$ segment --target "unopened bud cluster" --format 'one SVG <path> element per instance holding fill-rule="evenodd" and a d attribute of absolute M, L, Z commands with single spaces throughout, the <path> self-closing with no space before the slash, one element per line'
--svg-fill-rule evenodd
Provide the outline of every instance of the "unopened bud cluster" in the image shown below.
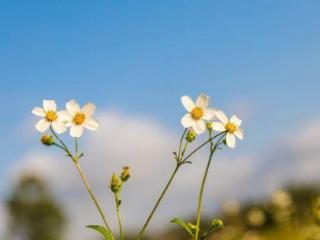
<path fill-rule="evenodd" d="M 120 175 L 119 177 L 117 174 L 113 173 L 110 183 L 110 188 L 113 193 L 117 193 L 120 192 L 121 189 L 124 182 L 126 182 L 130 177 L 130 167 L 126 166 L 124 166 Z"/>

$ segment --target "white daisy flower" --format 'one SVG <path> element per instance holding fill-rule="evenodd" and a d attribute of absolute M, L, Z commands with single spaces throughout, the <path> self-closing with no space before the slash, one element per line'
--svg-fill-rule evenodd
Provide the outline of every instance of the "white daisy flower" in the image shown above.
<path fill-rule="evenodd" d="M 70 101 L 66 103 L 66 108 L 70 115 L 71 116 L 67 124 L 68 127 L 70 127 L 70 135 L 73 137 L 80 138 L 83 133 L 84 128 L 86 128 L 94 131 L 98 129 L 99 125 L 99 123 L 93 118 L 92 117 L 95 111 L 96 107 L 93 103 L 89 103 L 85 104 L 81 109 L 79 105 L 75 100 L 70 100 Z"/>
<path fill-rule="evenodd" d="M 206 121 L 207 121 L 211 120 L 214 116 L 216 111 L 215 109 L 208 108 L 209 100 L 209 96 L 208 96 L 204 94 L 200 94 L 197 99 L 195 103 L 194 102 L 189 96 L 185 96 L 181 97 L 181 102 L 188 112 L 188 113 L 183 116 L 181 120 L 181 124 L 186 128 L 192 127 L 194 131 L 198 134 L 200 134 L 206 131 L 207 127 Z"/>
<path fill-rule="evenodd" d="M 243 131 L 240 127 L 242 122 L 236 115 L 233 115 L 229 120 L 224 112 L 220 111 L 216 112 L 216 117 L 222 122 L 213 122 L 212 125 L 212 129 L 219 132 L 226 131 L 226 142 L 227 146 L 231 148 L 235 148 L 236 144 L 236 137 L 240 139 L 241 141 L 243 138 Z"/>
<path fill-rule="evenodd" d="M 65 123 L 68 119 L 68 114 L 64 111 L 57 111 L 57 107 L 55 101 L 53 100 L 43 100 L 43 108 L 39 107 L 35 107 L 32 111 L 32 113 L 42 118 L 43 119 L 39 120 L 35 127 L 38 131 L 43 132 L 45 132 L 50 126 L 59 134 L 60 134 L 66 131 L 66 128 Z"/>

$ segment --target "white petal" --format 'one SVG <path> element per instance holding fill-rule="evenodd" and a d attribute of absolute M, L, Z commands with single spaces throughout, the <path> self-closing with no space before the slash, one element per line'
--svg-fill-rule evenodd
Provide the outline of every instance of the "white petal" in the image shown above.
<path fill-rule="evenodd" d="M 235 115 L 233 115 L 230 120 L 230 122 L 234 123 L 236 126 L 240 126 L 242 124 L 242 120 L 241 120 Z"/>
<path fill-rule="evenodd" d="M 227 133 L 226 136 L 226 142 L 227 146 L 231 148 L 235 148 L 236 144 L 236 140 L 234 135 L 229 133 Z"/>
<path fill-rule="evenodd" d="M 225 125 L 224 125 L 220 122 L 215 122 L 217 121 L 213 122 L 212 123 L 212 128 L 213 130 L 218 132 L 222 132 L 226 130 Z"/>
<path fill-rule="evenodd" d="M 82 112 L 88 117 L 91 117 L 94 113 L 96 109 L 96 106 L 92 103 L 88 103 L 84 105 L 81 111 Z"/>
<path fill-rule="evenodd" d="M 183 96 L 182 98 L 181 96 L 181 101 L 184 107 L 190 112 L 195 108 L 195 105 L 192 99 L 188 96 Z"/>
<path fill-rule="evenodd" d="M 42 119 L 38 121 L 35 127 L 39 132 L 44 132 L 50 127 L 50 123 L 44 119 Z"/>
<path fill-rule="evenodd" d="M 202 108 L 207 108 L 208 106 L 210 97 L 204 94 L 200 94 L 197 99 L 196 102 L 196 106 Z"/>
<path fill-rule="evenodd" d="M 180 121 L 183 126 L 183 127 L 188 128 L 192 126 L 194 121 L 190 113 L 188 113 L 184 115 L 181 119 L 181 121 Z"/>
<path fill-rule="evenodd" d="M 71 125 L 70 132 L 71 137 L 75 137 L 77 138 L 81 137 L 81 136 L 83 133 L 83 126 L 81 125 L 73 125 L 72 127 Z"/>
<path fill-rule="evenodd" d="M 239 128 L 240 129 L 237 129 L 234 133 L 235 136 L 242 140 L 243 138 L 243 130 Z"/>
<path fill-rule="evenodd" d="M 99 124 L 95 119 L 91 118 L 87 118 L 85 122 L 84 123 L 84 127 L 90 130 L 96 131 L 99 127 Z"/>
<path fill-rule="evenodd" d="M 72 118 L 69 112 L 65 111 L 59 111 L 57 112 L 58 120 L 58 121 L 66 123 L 67 122 L 71 121 L 71 117 Z"/>
<path fill-rule="evenodd" d="M 79 105 L 75 100 L 71 100 L 66 103 L 66 108 L 69 112 L 70 113 L 73 115 L 79 112 L 81 111 L 79 110 L 81 110 Z"/>
<path fill-rule="evenodd" d="M 213 119 L 216 114 L 216 110 L 209 108 L 203 110 L 203 114 L 202 118 L 205 120 L 209 121 Z"/>
<path fill-rule="evenodd" d="M 194 131 L 198 134 L 204 133 L 207 129 L 207 126 L 205 121 L 200 119 L 201 120 L 195 121 L 194 120 L 193 125 L 192 127 Z"/>
<path fill-rule="evenodd" d="M 65 122 L 65 126 L 68 128 L 74 125 L 76 125 L 71 121 L 73 120 L 70 120 Z"/>
<path fill-rule="evenodd" d="M 43 107 L 45 111 L 53 111 L 55 112 L 57 108 L 56 104 L 54 100 L 43 100 Z"/>
<path fill-rule="evenodd" d="M 44 109 L 39 107 L 35 107 L 32 111 L 33 114 L 41 117 L 45 117 L 45 113 Z"/>
<path fill-rule="evenodd" d="M 56 121 L 52 123 L 52 126 L 56 133 L 57 132 L 59 134 L 60 134 L 66 131 L 66 127 L 65 124 L 59 121 Z"/>
<path fill-rule="evenodd" d="M 228 123 L 228 119 L 226 115 L 223 111 L 220 111 L 216 112 L 216 115 L 219 120 L 224 124 L 227 124 Z"/>

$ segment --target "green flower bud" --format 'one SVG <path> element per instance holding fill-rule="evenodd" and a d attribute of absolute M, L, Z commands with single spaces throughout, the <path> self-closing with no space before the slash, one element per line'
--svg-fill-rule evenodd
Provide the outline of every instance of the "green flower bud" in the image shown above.
<path fill-rule="evenodd" d="M 121 189 L 122 183 L 120 178 L 114 173 L 113 173 L 110 183 L 110 188 L 113 193 L 118 193 Z"/>
<path fill-rule="evenodd" d="M 207 124 L 207 129 L 210 131 L 212 131 L 212 124 L 213 123 L 209 122 Z"/>
<path fill-rule="evenodd" d="M 224 225 L 222 220 L 220 219 L 214 219 L 211 224 L 212 227 L 217 228 L 223 228 Z"/>
<path fill-rule="evenodd" d="M 43 135 L 41 138 L 42 145 L 43 144 L 47 146 L 53 145 L 55 143 L 52 135 Z"/>
<path fill-rule="evenodd" d="M 185 138 L 188 143 L 189 141 L 189 143 L 195 140 L 197 135 L 193 129 L 189 129 L 187 133 Z"/>
<path fill-rule="evenodd" d="M 120 177 L 123 182 L 125 182 L 129 179 L 131 175 L 130 174 L 130 167 L 128 166 L 124 166 L 122 169 L 122 171 Z"/>

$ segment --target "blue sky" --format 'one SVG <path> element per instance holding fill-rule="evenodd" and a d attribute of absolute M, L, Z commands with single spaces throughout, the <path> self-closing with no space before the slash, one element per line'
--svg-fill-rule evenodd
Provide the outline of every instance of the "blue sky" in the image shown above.
<path fill-rule="evenodd" d="M 142 115 L 160 122 L 169 129 L 178 133 L 180 129 L 179 121 L 184 111 L 178 98 L 186 93 L 194 97 L 199 93 L 204 92 L 210 95 L 218 106 L 230 113 L 237 110 L 251 113 L 244 116 L 247 139 L 237 151 L 247 151 L 253 148 L 260 150 L 308 121 L 319 117 L 320 87 L 320 28 L 319 1 L 278 0 L 268 1 L 89 1 L 13 1 L 0 1 L 0 87 L 1 127 L 0 147 L 2 154 L 0 173 L 5 173 L 16 160 L 37 143 L 38 139 L 25 137 L 22 128 L 31 127 L 25 124 L 33 107 L 41 104 L 42 98 L 56 99 L 60 106 L 72 97 L 83 103 L 90 100 L 96 103 L 100 109 L 117 109 L 136 116 Z"/>

